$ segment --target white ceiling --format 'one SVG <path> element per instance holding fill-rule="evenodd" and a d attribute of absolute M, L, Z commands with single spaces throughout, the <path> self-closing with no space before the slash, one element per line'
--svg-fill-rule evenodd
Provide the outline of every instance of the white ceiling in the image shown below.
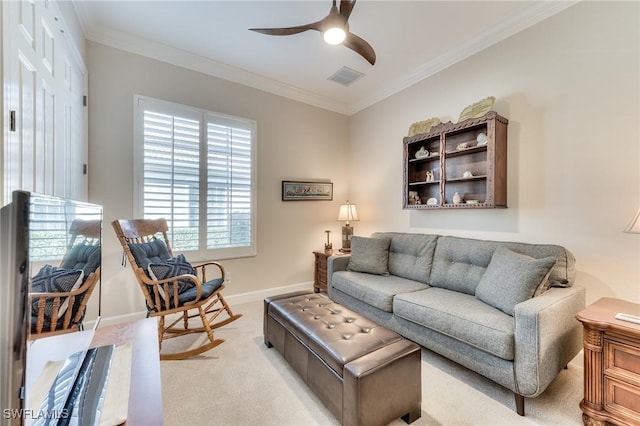
<path fill-rule="evenodd" d="M 453 64 L 573 5 L 575 1 L 388 1 L 358 0 L 349 20 L 350 30 L 369 42 L 377 53 L 377 62 L 373 67 L 357 54 L 344 46 L 330 46 L 323 42 L 320 33 L 312 31 L 290 36 L 270 36 L 249 31 L 248 28 L 296 26 L 320 20 L 328 14 L 331 4 L 330 0 L 286 1 L 267 0 L 251 1 L 184 0 L 140 1 L 97 1 L 75 0 L 73 4 L 87 39 L 161 60 L 281 95 L 344 114 L 355 113 Z M 344 65 L 366 74 L 347 88 L 327 79 Z"/>

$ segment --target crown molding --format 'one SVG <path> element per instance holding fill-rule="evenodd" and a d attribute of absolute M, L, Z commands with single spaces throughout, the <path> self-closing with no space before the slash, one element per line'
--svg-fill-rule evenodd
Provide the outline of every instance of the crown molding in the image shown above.
<path fill-rule="evenodd" d="M 110 29 L 100 28 L 93 28 L 86 36 L 88 40 L 188 69 L 267 92 L 288 98 L 314 106 L 346 115 L 348 110 L 347 104 L 330 99 L 242 69 L 209 59 L 193 53 Z"/>
<path fill-rule="evenodd" d="M 113 30 L 94 25 L 82 2 L 72 2 L 87 40 L 91 41 L 182 67 L 314 106 L 345 115 L 353 115 L 393 95 L 398 93 L 435 74 L 576 4 L 582 0 L 538 1 L 522 12 L 515 14 L 472 39 L 440 56 L 393 80 L 361 99 L 347 104 L 278 81 L 189 52 Z"/>
<path fill-rule="evenodd" d="M 476 37 L 462 44 L 437 58 L 422 65 L 385 85 L 365 98 L 349 104 L 348 115 L 352 115 L 412 86 L 421 81 L 453 65 L 550 17 L 576 4 L 582 0 L 569 0 L 565 1 L 553 1 L 536 3 L 531 7 L 503 21 Z"/>

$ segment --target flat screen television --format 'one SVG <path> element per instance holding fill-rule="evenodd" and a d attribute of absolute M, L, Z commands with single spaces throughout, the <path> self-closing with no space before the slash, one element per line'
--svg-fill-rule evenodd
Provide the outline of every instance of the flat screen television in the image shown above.
<path fill-rule="evenodd" d="M 32 289 L 33 278 L 49 266 L 55 269 L 66 268 L 67 257 L 77 236 L 72 230 L 79 223 L 91 223 L 99 227 L 97 246 L 97 264 L 87 268 L 97 272 L 98 277 L 91 299 L 97 299 L 97 318 L 99 314 L 100 289 L 99 272 L 101 256 L 100 251 L 102 232 L 102 206 L 24 191 L 13 191 L 11 203 L 0 209 L 0 407 L 0 425 L 30 424 L 29 418 L 34 416 L 24 405 L 30 389 L 24 387 L 27 382 L 27 360 L 29 349 L 34 337 L 32 333 L 34 308 L 29 294 Z M 91 275 L 83 271 L 82 277 Z M 93 252 L 95 261 L 95 248 Z"/>

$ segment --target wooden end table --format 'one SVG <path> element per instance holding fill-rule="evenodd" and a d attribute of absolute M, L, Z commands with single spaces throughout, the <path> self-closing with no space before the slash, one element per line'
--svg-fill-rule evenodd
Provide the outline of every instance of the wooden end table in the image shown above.
<path fill-rule="evenodd" d="M 321 291 L 327 291 L 327 258 L 333 254 L 331 252 L 321 251 L 314 251 L 313 253 L 315 257 L 314 276 L 314 292 L 317 293 Z"/>
<path fill-rule="evenodd" d="M 580 404 L 583 414 L 582 418 L 585 425 L 593 425 L 604 426 L 609 423 L 623 425 L 640 424 L 640 324 L 619 320 L 614 317 L 619 312 L 636 316 L 640 316 L 640 305 L 614 298 L 602 298 L 576 315 L 577 319 L 584 325 L 584 398 Z"/>
<path fill-rule="evenodd" d="M 327 258 L 333 255 L 343 256 L 347 256 L 351 253 L 346 253 L 334 251 L 314 251 L 313 253 L 315 257 L 314 276 L 314 292 L 318 293 L 322 291 L 327 292 Z"/>

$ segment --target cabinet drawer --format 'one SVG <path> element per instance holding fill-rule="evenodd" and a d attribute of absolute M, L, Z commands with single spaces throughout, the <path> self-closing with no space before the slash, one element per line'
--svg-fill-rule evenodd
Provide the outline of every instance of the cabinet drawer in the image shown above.
<path fill-rule="evenodd" d="M 640 387 L 631 385 L 613 378 L 605 376 L 604 380 L 605 394 L 604 403 L 606 411 L 626 420 L 632 424 L 640 424 Z"/>
<path fill-rule="evenodd" d="M 619 342 L 605 339 L 604 345 L 605 355 L 605 374 L 612 376 L 640 387 L 640 348 L 632 346 Z"/>

